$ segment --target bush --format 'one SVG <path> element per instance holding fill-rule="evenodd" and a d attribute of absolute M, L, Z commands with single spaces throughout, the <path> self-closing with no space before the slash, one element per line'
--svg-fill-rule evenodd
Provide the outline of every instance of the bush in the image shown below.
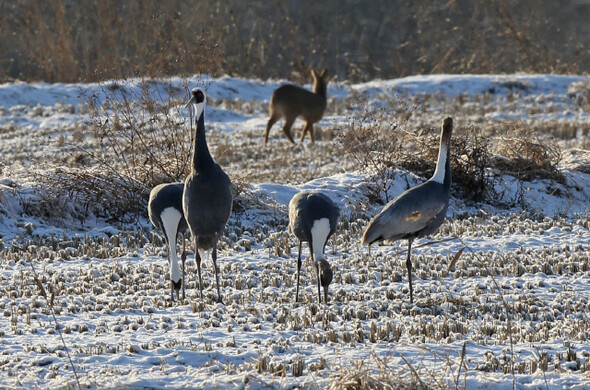
<path fill-rule="evenodd" d="M 389 201 L 388 190 L 393 186 L 392 168 L 396 165 L 397 157 L 402 151 L 403 135 L 398 131 L 399 127 L 384 110 L 363 113 L 361 117 L 352 118 L 346 128 L 339 130 L 336 141 L 346 154 L 350 156 L 355 162 L 357 167 L 373 178 L 373 183 L 369 187 L 371 201 L 381 202 L 382 195 L 387 203 Z"/>
<path fill-rule="evenodd" d="M 440 137 L 440 127 L 425 127 L 418 130 L 409 129 L 410 111 L 403 112 L 387 111 L 392 114 L 387 114 L 383 111 L 367 112 L 360 118 L 353 119 L 347 127 L 340 130 L 337 140 L 345 151 L 356 161 L 359 168 L 371 177 L 374 184 L 371 188 L 370 199 L 380 201 L 382 196 L 389 202 L 388 190 L 394 185 L 394 168 L 404 168 L 427 179 L 434 173 L 438 156 Z M 455 127 L 451 147 L 451 160 L 453 191 L 459 192 L 458 196 L 471 201 L 482 201 L 491 195 L 492 190 L 490 173 L 491 157 L 489 143 L 478 128 L 472 126 L 466 129 Z M 401 118 L 401 122 L 394 119 Z"/>
<path fill-rule="evenodd" d="M 160 183 L 184 181 L 190 170 L 193 124 L 192 119 L 189 127 L 179 111 L 183 109 L 181 97 L 188 96 L 186 82 L 181 89 L 168 82 L 156 82 L 145 80 L 140 82 L 104 83 L 87 96 L 90 118 L 88 129 L 95 141 L 94 148 L 81 150 L 86 160 L 90 160 L 92 167 L 59 167 L 43 179 L 44 185 L 52 196 L 66 196 L 82 206 L 86 213 L 72 212 L 79 220 L 91 214 L 113 221 L 127 221 L 146 214 L 147 199 L 151 188 Z"/>
<path fill-rule="evenodd" d="M 466 129 L 458 129 L 458 134 L 454 138 L 452 146 L 452 179 L 455 184 L 457 190 L 461 193 L 463 198 L 477 202 L 483 201 L 495 195 L 492 184 L 491 169 L 492 158 L 491 149 L 488 139 L 482 133 L 481 129 L 474 126 L 470 126 Z"/>
<path fill-rule="evenodd" d="M 512 175 L 522 181 L 530 181 L 537 178 L 548 179 L 561 183 L 565 182 L 563 175 L 556 167 L 561 160 L 561 150 L 555 141 L 549 138 L 542 140 L 539 137 L 539 133 L 527 127 L 521 129 L 514 127 L 511 137 L 506 136 L 500 137 L 496 147 L 497 153 L 502 155 L 493 162 L 495 167 L 503 173 Z"/>

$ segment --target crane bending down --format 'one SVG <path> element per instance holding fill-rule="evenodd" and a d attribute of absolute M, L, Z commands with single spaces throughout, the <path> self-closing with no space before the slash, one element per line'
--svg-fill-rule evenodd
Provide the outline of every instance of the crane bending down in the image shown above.
<path fill-rule="evenodd" d="M 148 213 L 152 224 L 163 232 L 168 249 L 168 260 L 170 264 L 170 272 L 171 300 L 174 301 L 174 293 L 176 290 L 176 296 L 179 300 L 179 291 L 182 286 L 182 299 L 185 299 L 185 285 L 184 281 L 186 252 L 185 247 L 184 233 L 188 227 L 185 219 L 183 215 L 182 204 L 182 196 L 184 187 L 184 183 L 165 183 L 156 186 L 151 190 L 148 205 Z M 178 234 L 182 234 L 183 250 L 181 257 L 182 263 L 182 271 L 179 266 L 176 247 Z"/>
<path fill-rule="evenodd" d="M 197 123 L 192 162 L 192 169 L 185 182 L 183 197 L 183 211 L 195 244 L 195 258 L 197 265 L 201 300 L 203 296 L 203 288 L 201 272 L 201 257 L 204 252 L 210 250 L 215 273 L 218 297 L 218 302 L 222 302 L 219 281 L 217 262 L 217 242 L 223 233 L 225 225 L 231 213 L 233 199 L 231 182 L 228 176 L 214 160 L 208 149 L 205 133 L 204 117 L 205 99 L 204 93 L 198 89 L 193 89 L 191 99 L 187 102 L 187 106 L 193 103 Z"/>
<path fill-rule="evenodd" d="M 302 263 L 301 259 L 302 243 L 304 241 L 308 243 L 317 278 L 318 299 L 321 304 L 321 299 L 320 284 L 324 289 L 324 302 L 327 303 L 328 299 L 328 289 L 333 277 L 333 272 L 324 255 L 324 249 L 327 241 L 331 235 L 335 232 L 340 212 L 339 208 L 334 204 L 332 200 L 322 193 L 312 192 L 300 192 L 291 199 L 289 206 L 289 229 L 298 239 L 297 281 L 296 294 L 296 302 L 298 301 L 300 272 Z"/>
<path fill-rule="evenodd" d="M 443 119 L 438 158 L 435 173 L 429 180 L 404 192 L 386 205 L 382 211 L 371 220 L 364 233 L 362 240 L 362 245 L 369 245 L 381 241 L 393 241 L 401 239 L 408 239 L 408 250 L 406 262 L 411 304 L 413 301 L 411 249 L 413 240 L 434 233 L 440 226 L 445 218 L 449 203 L 451 180 L 450 155 L 450 147 L 453 124 L 452 118 L 447 117 Z"/>

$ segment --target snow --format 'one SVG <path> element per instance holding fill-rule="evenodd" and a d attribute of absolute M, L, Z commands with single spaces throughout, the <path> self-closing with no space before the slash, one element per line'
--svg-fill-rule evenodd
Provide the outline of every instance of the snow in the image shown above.
<path fill-rule="evenodd" d="M 499 202 L 505 205 L 473 204 L 452 198 L 447 220 L 434 236 L 416 241 L 413 247 L 415 305 L 409 303 L 405 263 L 406 242 L 372 247 L 370 256 L 359 241 L 368 219 L 384 206 L 367 199 L 368 178 L 361 171 L 351 170 L 296 183 L 281 181 L 248 183 L 248 195 L 263 204 L 232 215 L 219 251 L 220 281 L 225 304 L 215 303 L 215 284 L 210 259 L 204 260 L 204 299 L 200 300 L 192 251 L 187 258 L 187 301 L 169 303 L 169 272 L 161 236 L 144 219 L 136 225 L 111 225 L 102 220 L 58 226 L 26 214 L 27 201 L 38 199 L 29 171 L 44 171 L 43 159 L 58 155 L 60 150 L 46 142 L 89 122 L 85 101 L 93 93 L 101 103 L 111 94 L 141 95 L 141 79 L 91 84 L 6 83 L 0 87 L 0 387 L 63 388 L 76 386 L 68 352 L 83 386 L 94 388 L 324 388 L 361 378 L 391 380 L 391 384 L 426 382 L 428 388 L 507 389 L 569 388 L 590 389 L 590 290 L 588 277 L 590 270 L 590 172 L 579 167 L 590 164 L 590 153 L 581 130 L 571 146 L 562 141 L 563 158 L 559 165 L 565 184 L 538 179 L 526 183 L 506 174 L 495 182 Z M 442 103 L 415 120 L 436 125 L 465 96 L 455 118 L 460 124 L 517 120 L 532 124 L 554 121 L 587 128 L 590 114 L 575 100 L 579 84 L 590 82 L 590 76 L 516 75 L 444 75 L 416 76 L 357 84 L 331 83 L 327 92 L 334 103 L 362 95 L 370 107 L 388 107 L 393 97 L 407 106 L 435 94 Z M 207 127 L 234 138 L 245 137 L 249 128 L 261 135 L 266 124 L 265 108 L 274 89 L 286 82 L 220 77 L 170 78 L 171 90 L 156 80 L 149 84 L 149 93 L 178 101 L 178 120 L 191 118 L 182 107 L 193 85 L 203 88 L 208 96 Z M 326 247 L 326 257 L 335 270 L 328 307 L 317 304 L 311 263 L 306 259 L 301 273 L 302 303 L 294 303 L 296 243 L 286 230 L 286 208 L 292 196 L 302 190 L 324 192 L 342 209 L 341 227 Z M 389 200 L 425 179 L 399 168 L 388 194 Z M 325 127 L 348 121 L 350 116 L 329 112 L 318 125 Z M 53 300 L 67 352 L 55 327 L 48 300 Z M 315 146 L 306 145 L 289 153 L 308 153 L 310 166 Z M 275 128 L 271 146 L 287 141 Z M 47 301 L 35 281 L 33 266 L 47 293 Z M 509 372 L 513 353 L 515 374 Z M 350 104 L 353 112 L 360 103 Z"/>
<path fill-rule="evenodd" d="M 439 75 L 411 76 L 399 79 L 380 81 L 373 81 L 352 86 L 356 90 L 364 93 L 377 94 L 386 92 L 390 94 L 415 94 L 440 93 L 454 97 L 460 94 L 466 94 L 470 96 L 477 94 L 505 94 L 512 91 L 519 91 L 525 94 L 537 95 L 542 94 L 556 94 L 563 95 L 567 93 L 570 86 L 574 83 L 588 80 L 588 76 L 550 75 L 532 75 L 526 74 L 504 75 L 474 75 L 470 74 L 458 75 L 441 74 Z"/>

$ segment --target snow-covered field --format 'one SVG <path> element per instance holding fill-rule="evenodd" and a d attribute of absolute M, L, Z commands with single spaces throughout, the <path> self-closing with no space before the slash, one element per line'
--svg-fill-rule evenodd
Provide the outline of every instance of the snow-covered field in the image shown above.
<path fill-rule="evenodd" d="M 137 224 L 111 225 L 97 218 L 56 223 L 26 213 L 35 201 L 35 176 L 69 159 L 62 142 L 75 137 L 92 146 L 92 136 L 84 131 L 89 116 L 84 99 L 102 89 L 96 84 L 7 83 L 0 86 L 0 388 L 76 388 L 73 364 L 81 387 L 100 388 L 428 388 L 507 389 L 590 389 L 590 111 L 590 77 L 543 75 L 437 75 L 353 84 L 333 83 L 328 86 L 329 110 L 319 124 L 322 139 L 313 144 L 291 146 L 275 124 L 268 148 L 262 145 L 269 96 L 281 82 L 224 78 L 171 79 L 179 103 L 175 113 L 182 122 L 191 118 L 178 99 L 186 96 L 186 86 L 201 85 L 209 95 L 206 122 L 211 152 L 231 149 L 235 153 L 216 157 L 231 176 L 246 177 L 248 201 L 230 217 L 219 260 L 224 304 L 217 303 L 210 259 L 204 262 L 205 301 L 200 299 L 192 251 L 187 261 L 187 300 L 181 303 L 169 301 L 168 267 L 161 237 L 144 218 Z M 345 126 L 363 108 L 389 109 L 394 106 L 413 107 L 407 127 L 438 126 L 443 116 L 451 115 L 460 127 L 472 124 L 488 129 L 512 123 L 557 134 L 559 128 L 574 129 L 570 136 L 555 140 L 563 155 L 558 167 L 564 178 L 563 184 L 540 179 L 526 183 L 508 175 L 495 178 L 496 202 L 475 204 L 453 197 L 446 221 L 436 235 L 416 241 L 413 250 L 415 303 L 410 305 L 405 266 L 405 242 L 373 247 L 370 254 L 359 243 L 365 225 L 384 205 L 372 203 L 366 191 L 367 178 L 352 161 L 332 151 L 334 141 L 326 135 Z M 287 231 L 286 205 L 295 193 L 304 189 L 322 190 L 340 206 L 343 215 L 337 232 L 326 248 L 335 273 L 328 306 L 317 304 L 311 263 L 307 258 L 302 269 L 302 303 L 294 303 L 297 246 Z M 400 169 L 389 192 L 390 198 L 426 179 Z M 169 91 L 153 82 L 153 94 L 166 101 Z M 251 158 L 241 161 L 231 158 L 241 149 L 251 150 Z M 264 164 L 265 158 L 285 159 L 284 167 Z M 125 81 L 126 88 L 140 88 L 138 81 Z M 44 298 L 34 272 L 46 291 Z M 452 268 L 451 263 L 464 250 Z"/>

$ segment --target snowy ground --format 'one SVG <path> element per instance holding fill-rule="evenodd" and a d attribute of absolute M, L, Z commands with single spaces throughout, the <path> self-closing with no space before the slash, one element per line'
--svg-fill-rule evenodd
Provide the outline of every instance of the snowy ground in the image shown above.
<path fill-rule="evenodd" d="M 180 104 L 187 86 L 200 85 L 206 88 L 210 104 L 206 112 L 211 150 L 250 148 L 255 157 L 241 162 L 226 156 L 217 158 L 229 172 L 249 177 L 250 208 L 234 211 L 221 244 L 220 273 L 224 304 L 215 303 L 216 292 L 210 261 L 205 261 L 205 300 L 200 300 L 192 251 L 188 260 L 187 301 L 169 302 L 168 268 L 161 238 L 144 219 L 137 225 L 112 226 L 98 219 L 56 226 L 52 222 L 25 214 L 34 193 L 35 175 L 54 163 L 68 160 L 58 141 L 83 131 L 88 119 L 84 98 L 100 86 L 10 83 L 0 87 L 0 388 L 61 388 L 77 386 L 72 363 L 84 388 L 349 388 L 367 386 L 485 389 L 489 388 L 550 389 L 590 389 L 590 154 L 588 138 L 590 76 L 523 75 L 459 76 L 438 75 L 355 84 L 333 83 L 328 88 L 331 107 L 320 124 L 322 134 L 334 131 L 365 107 L 413 106 L 419 112 L 410 119 L 414 126 L 438 126 L 443 115 L 452 115 L 458 125 L 478 124 L 483 130 L 517 121 L 533 129 L 573 129 L 572 135 L 557 140 L 563 154 L 559 167 L 565 179 L 563 184 L 542 180 L 524 183 L 508 175 L 496 180 L 498 204 L 473 204 L 452 198 L 447 220 L 435 236 L 417 241 L 413 250 L 415 305 L 409 303 L 403 242 L 366 249 L 359 246 L 366 221 L 383 207 L 369 202 L 366 187 L 367 178 L 347 159 L 330 153 L 332 142 L 328 136 L 312 145 L 290 146 L 275 124 L 268 149 L 261 145 L 269 96 L 280 83 L 230 78 L 173 80 L 174 93 L 153 82 L 151 89 L 162 99 L 179 99 L 177 116 L 184 121 L 190 117 Z M 287 231 L 286 204 L 301 189 L 322 190 L 338 203 L 344 213 L 338 231 L 326 248 L 335 272 L 328 306 L 318 305 L 310 261 L 306 261 L 302 272 L 303 302 L 294 304 L 296 243 Z M 394 196 L 425 179 L 400 169 L 389 196 Z M 291 167 L 264 166 L 260 160 L 284 153 Z M 46 300 L 35 280 L 35 270 L 47 294 Z M 450 262 L 464 249 L 453 268 Z M 130 80 L 125 87 L 140 88 Z M 55 330 L 56 319 L 63 337 Z"/>

